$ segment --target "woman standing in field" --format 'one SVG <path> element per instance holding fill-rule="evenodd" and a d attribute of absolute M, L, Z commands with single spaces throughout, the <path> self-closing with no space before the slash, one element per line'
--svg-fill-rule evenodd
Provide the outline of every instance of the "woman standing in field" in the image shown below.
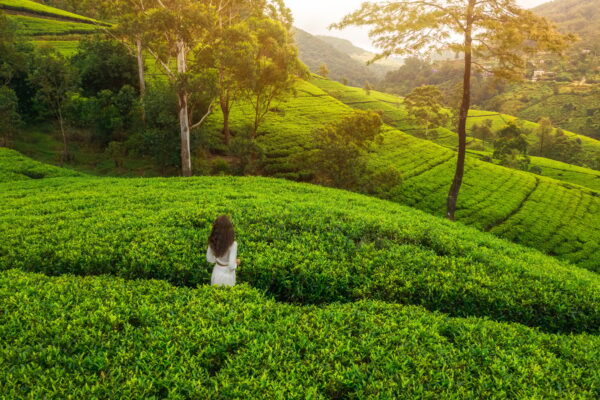
<path fill-rule="evenodd" d="M 234 286 L 236 283 L 236 269 L 240 262 L 237 258 L 237 243 L 235 240 L 235 234 L 233 225 L 230 219 L 226 216 L 222 215 L 215 220 L 208 242 L 208 246 L 206 258 L 209 263 L 214 264 L 211 280 L 211 285 L 226 286 Z"/>

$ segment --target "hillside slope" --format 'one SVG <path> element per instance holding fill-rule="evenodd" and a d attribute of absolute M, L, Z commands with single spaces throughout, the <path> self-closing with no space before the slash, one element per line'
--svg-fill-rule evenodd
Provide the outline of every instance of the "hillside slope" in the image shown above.
<path fill-rule="evenodd" d="M 596 192 L 532 174 L 509 169 L 469 158 L 466 167 L 466 176 L 458 205 L 457 218 L 461 222 L 560 257 L 593 270 L 600 270 L 600 198 Z M 261 131 L 260 143 L 264 146 L 267 158 L 266 172 L 271 175 L 295 179 L 306 179 L 306 173 L 299 169 L 297 159 L 314 146 L 312 132 L 319 127 L 336 122 L 352 112 L 351 108 L 330 96 L 326 92 L 307 82 L 299 84 L 297 96 L 279 104 L 270 114 Z M 401 195 L 396 201 L 440 216 L 444 215 L 446 197 L 455 168 L 455 152 L 426 140 L 419 139 L 388 126 L 383 136 L 383 143 L 375 148 L 369 157 L 369 161 L 375 168 L 393 165 L 402 172 L 404 179 Z M 241 105 L 235 110 L 233 125 L 235 131 L 243 131 L 250 111 Z M 217 113 L 205 128 L 205 134 L 219 135 L 221 123 Z M 364 91 L 336 84 L 344 90 L 355 94 Z M 364 103 L 359 98 L 354 105 Z M 376 103 L 372 108 L 380 109 Z"/>
<path fill-rule="evenodd" d="M 541 5 L 533 9 L 535 13 L 545 17 L 555 22 L 561 30 L 578 34 L 581 38 L 584 46 L 592 47 L 598 49 L 600 36 L 600 0 L 556 0 Z"/>
<path fill-rule="evenodd" d="M 225 290 L 211 288 L 185 289 L 154 281 L 125 281 L 105 276 L 84 279 L 70 276 L 52 278 L 14 271 L 0 273 L 0 294 L 5 312 L 0 313 L 0 356 L 4 367 L 0 372 L 0 385 L 7 398 L 180 398 L 211 399 L 224 398 L 263 399 L 400 398 L 470 399 L 504 397 L 507 393 L 516 398 L 562 398 L 595 399 L 600 394 L 597 384 L 600 340 L 597 336 L 583 335 L 569 336 L 545 334 L 513 324 L 503 324 L 475 319 L 450 318 L 415 307 L 405 307 L 370 301 L 322 307 L 302 307 L 279 304 L 246 286 Z"/>
<path fill-rule="evenodd" d="M 294 33 L 295 38 L 299 51 L 300 59 L 306 64 L 313 73 L 318 73 L 322 64 L 326 64 L 329 70 L 329 76 L 333 79 L 341 81 L 345 79 L 352 85 L 362 87 L 366 81 L 375 82 L 381 77 L 379 70 L 367 66 L 365 61 L 360 61 L 353 58 L 350 55 L 339 50 L 330 44 L 302 30 L 295 28 Z"/>
<path fill-rule="evenodd" d="M 204 259 L 204 244 L 215 216 L 226 213 L 234 218 L 242 263 L 238 278 L 282 301 L 304 304 L 318 304 L 366 299 L 417 305 L 459 317 L 474 316 L 521 323 L 550 332 L 600 333 L 600 276 L 485 233 L 393 203 L 334 189 L 263 178 L 210 177 L 186 179 L 134 179 L 81 177 L 4 182 L 0 186 L 0 270 L 15 268 L 54 275 L 69 273 L 84 275 L 110 274 L 133 279 L 163 279 L 177 285 L 193 286 L 209 283 L 210 275 Z"/>
<path fill-rule="evenodd" d="M 0 0 L 0 10 L 6 13 L 9 19 L 15 23 L 17 27 L 17 32 L 23 35 L 33 37 L 47 37 L 60 40 L 60 37 L 69 35 L 72 41 L 74 35 L 81 35 L 90 34 L 96 32 L 103 27 L 111 26 L 108 24 L 75 14 L 28 0 Z"/>

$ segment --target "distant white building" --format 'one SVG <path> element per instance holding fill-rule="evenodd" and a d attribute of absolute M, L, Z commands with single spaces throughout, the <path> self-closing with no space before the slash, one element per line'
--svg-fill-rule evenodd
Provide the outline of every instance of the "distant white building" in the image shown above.
<path fill-rule="evenodd" d="M 547 71 L 541 70 L 535 70 L 532 77 L 532 82 L 535 82 L 541 80 L 545 76 L 546 72 Z"/>

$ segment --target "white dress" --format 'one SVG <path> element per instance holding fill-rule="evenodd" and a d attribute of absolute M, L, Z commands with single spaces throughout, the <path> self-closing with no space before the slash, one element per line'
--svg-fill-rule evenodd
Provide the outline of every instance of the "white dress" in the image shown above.
<path fill-rule="evenodd" d="M 234 242 L 222 257 L 216 257 L 209 244 L 206 257 L 209 263 L 215 264 L 213 270 L 211 278 L 211 285 L 228 286 L 235 286 L 236 282 L 237 254 L 237 242 Z"/>

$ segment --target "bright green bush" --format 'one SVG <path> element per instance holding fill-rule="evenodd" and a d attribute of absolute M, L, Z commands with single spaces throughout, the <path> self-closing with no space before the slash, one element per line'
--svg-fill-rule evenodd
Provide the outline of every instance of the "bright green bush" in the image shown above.
<path fill-rule="evenodd" d="M 33 182 L 12 182 L 1 186 L 0 195 L 0 269 L 16 268 L 53 274 L 73 273 L 83 275 L 112 274 L 132 279 L 151 278 L 163 279 L 175 284 L 192 286 L 209 282 L 210 270 L 204 259 L 205 245 L 214 216 L 224 213 L 231 214 L 235 220 L 243 262 L 238 279 L 266 291 L 279 300 L 304 304 L 374 299 L 397 303 L 421 305 L 457 316 L 485 316 L 502 321 L 515 321 L 553 332 L 598 332 L 600 328 L 600 279 L 597 275 L 459 224 L 454 224 L 396 204 L 337 190 L 262 178 L 223 178 L 183 179 L 113 179 L 101 178 L 57 179 Z"/>
<path fill-rule="evenodd" d="M 588 335 L 568 336 L 546 334 L 514 324 L 503 324 L 477 319 L 450 318 L 415 307 L 405 307 L 370 301 L 322 307 L 301 307 L 275 303 L 245 285 L 230 290 L 205 287 L 197 289 L 175 288 L 161 281 L 125 281 L 109 277 L 79 278 L 68 276 L 53 278 L 13 271 L 0 273 L 0 339 L 3 344 L 0 348 L 2 395 L 8 398 L 306 398 L 420 398 L 443 399 L 518 398 L 555 398 L 596 399 L 600 394 L 598 367 L 600 338 Z"/>
<path fill-rule="evenodd" d="M 43 178 L 83 176 L 83 174 L 78 172 L 56 167 L 35 161 L 29 158 L 24 156 L 16 151 L 0 147 L 0 183 L 9 182 L 20 180 L 41 179 Z"/>

